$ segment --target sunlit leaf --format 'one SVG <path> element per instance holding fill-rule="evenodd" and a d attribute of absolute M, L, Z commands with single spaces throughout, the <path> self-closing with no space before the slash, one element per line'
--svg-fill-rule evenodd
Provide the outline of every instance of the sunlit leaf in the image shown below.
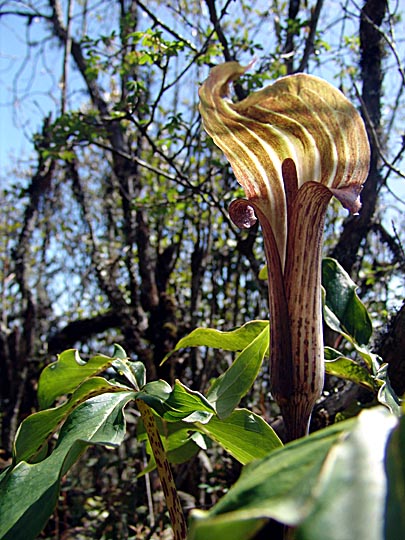
<path fill-rule="evenodd" d="M 372 391 L 376 391 L 376 384 L 374 379 L 366 368 L 362 366 L 358 363 L 351 359 L 343 356 L 339 352 L 334 350 L 329 347 L 325 347 L 325 372 L 330 375 L 336 376 L 359 384 Z"/>
<path fill-rule="evenodd" d="M 387 443 L 398 420 L 385 409 L 378 408 L 373 410 L 363 411 L 358 418 L 354 427 L 345 440 L 340 441 L 328 456 L 329 462 L 325 463 L 323 474 L 317 481 L 318 490 L 312 510 L 299 528 L 298 540 L 320 539 L 325 540 L 336 540 L 346 538 L 354 538 L 358 540 L 384 540 L 384 531 L 387 481 L 384 460 Z"/>
<path fill-rule="evenodd" d="M 103 378 L 97 377 L 92 377 L 81 384 L 73 393 L 69 400 L 59 407 L 43 410 L 33 414 L 26 418 L 21 424 L 17 433 L 14 445 L 14 460 L 17 464 L 20 461 L 29 461 L 36 456 L 47 442 L 50 436 L 58 429 L 60 425 L 72 412 L 76 408 L 86 400 L 97 395 L 114 392 L 124 392 L 129 389 L 109 382 Z"/>
<path fill-rule="evenodd" d="M 197 328 L 178 342 L 173 350 L 165 357 L 164 361 L 174 352 L 187 347 L 193 347 L 204 346 L 223 350 L 234 351 L 241 351 L 251 343 L 264 329 L 269 327 L 269 321 L 255 320 L 257 321 L 251 321 L 238 328 L 231 331 L 220 331 L 209 328 Z"/>
<path fill-rule="evenodd" d="M 230 367 L 214 381 L 207 394 L 207 398 L 210 403 L 215 406 L 216 412 L 220 418 L 226 418 L 234 409 L 239 403 L 241 399 L 250 389 L 258 374 L 265 354 L 269 346 L 269 334 L 268 323 L 257 336 L 237 357 Z"/>
<path fill-rule="evenodd" d="M 369 342 L 372 332 L 372 323 L 369 315 L 364 305 L 360 300 L 356 292 L 357 286 L 346 272 L 336 260 L 329 258 L 325 258 L 322 262 L 322 282 L 326 292 L 325 303 L 326 303 L 325 318 L 326 322 L 332 329 L 341 333 L 342 331 L 347 333 L 355 339 L 358 344 L 364 345 Z"/>
<path fill-rule="evenodd" d="M 391 385 L 388 375 L 388 364 L 383 364 L 378 371 L 376 375 L 376 380 L 381 384 L 380 388 L 378 392 L 378 401 L 384 405 L 395 415 L 400 416 L 401 412 L 401 400 L 396 394 L 394 390 Z"/>
<path fill-rule="evenodd" d="M 272 451 L 282 446 L 280 439 L 271 427 L 259 416 L 246 409 L 236 409 L 228 417 L 222 420 L 214 415 L 208 423 L 199 426 L 200 430 L 223 447 L 227 451 L 242 464 L 248 463 L 256 459 L 260 459 L 268 454 Z"/>
<path fill-rule="evenodd" d="M 59 356 L 57 361 L 49 365 L 42 371 L 38 385 L 38 399 L 41 410 L 51 406 L 58 397 L 71 393 L 85 380 L 100 373 L 109 367 L 113 364 L 114 359 L 103 355 L 97 355 L 92 357 L 86 362 L 80 358 L 79 352 L 74 349 L 63 351 Z"/>
<path fill-rule="evenodd" d="M 146 383 L 146 369 L 144 364 L 139 361 L 133 362 L 127 359 L 116 358 L 112 363 L 112 367 L 121 375 L 124 376 L 134 389 L 138 390 L 142 388 Z"/>

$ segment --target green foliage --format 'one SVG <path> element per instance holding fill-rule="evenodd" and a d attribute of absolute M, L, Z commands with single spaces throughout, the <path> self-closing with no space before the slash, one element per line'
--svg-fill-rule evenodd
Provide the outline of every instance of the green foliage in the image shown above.
<path fill-rule="evenodd" d="M 394 540 L 402 535 L 401 518 L 398 522 L 389 521 L 393 512 L 399 512 L 399 500 L 403 504 L 404 477 L 400 475 L 395 477 L 391 474 L 396 467 L 403 467 L 403 457 L 394 461 L 393 456 L 398 450 L 405 423 L 404 417 L 399 421 L 386 410 L 378 408 L 363 412 L 354 420 L 342 422 L 287 445 L 245 468 L 241 477 L 217 505 L 207 512 L 193 511 L 189 540 L 203 540 L 210 537 L 228 540 L 246 540 L 254 537 L 255 532 L 262 527 L 266 519 L 271 518 L 296 528 L 296 538 L 304 540 L 341 540 L 345 538 L 356 538 L 360 540 Z M 390 470 L 391 494 L 387 495 L 386 486 L 386 467 Z M 387 504 L 391 497 L 396 498 L 394 509 L 387 511 Z M 384 451 L 388 444 L 388 454 Z M 388 534 L 384 536 L 384 527 Z"/>
<path fill-rule="evenodd" d="M 92 377 L 91 379 L 85 380 L 75 389 L 67 402 L 60 406 L 52 409 L 47 409 L 31 415 L 23 421 L 17 433 L 14 448 L 14 459 L 15 463 L 22 461 L 32 461 L 36 459 L 39 453 L 50 437 L 81 403 L 85 402 L 93 396 L 114 392 L 122 392 L 124 388 L 115 384 L 111 384 L 103 378 L 99 377 Z"/>
<path fill-rule="evenodd" d="M 91 357 L 87 362 L 81 359 L 78 350 L 70 349 L 58 355 L 58 360 L 45 367 L 40 376 L 38 386 L 38 400 L 40 408 L 44 409 L 52 405 L 57 398 L 70 393 L 78 388 L 79 384 L 91 378 L 107 369 L 111 364 L 111 358 L 101 355 Z"/>
<path fill-rule="evenodd" d="M 37 463 L 30 464 L 22 460 L 5 472 L 1 478 L 0 487 L 0 537 L 5 540 L 18 539 L 25 540 L 34 539 L 44 526 L 54 509 L 58 496 L 61 478 L 80 456 L 89 444 L 100 444 L 114 447 L 121 443 L 126 433 L 125 422 L 122 409 L 134 396 L 133 391 L 123 391 L 116 394 L 105 394 L 90 398 L 69 415 L 59 435 L 57 445 L 51 454 Z M 47 417 L 42 417 L 43 422 L 47 423 Z M 46 428 L 43 432 L 46 437 Z"/>
<path fill-rule="evenodd" d="M 349 347 L 349 352 L 358 356 L 353 359 L 330 347 L 325 347 L 325 367 L 326 373 L 354 382 L 370 390 L 375 394 L 378 401 L 386 406 L 396 415 L 400 415 L 400 400 L 392 388 L 388 378 L 387 366 L 380 357 L 370 351 L 365 344 L 369 342 L 372 330 L 372 322 L 369 314 L 365 306 L 356 294 L 356 285 L 337 261 L 326 257 L 323 261 L 323 285 L 325 293 L 324 304 L 324 315 L 325 323 L 334 331 L 342 336 Z"/>
<path fill-rule="evenodd" d="M 169 384 L 162 380 L 149 382 L 142 388 L 138 396 L 141 399 L 151 407 L 164 419 L 169 422 L 175 422 L 179 420 L 190 421 L 197 420 L 201 422 L 206 422 L 215 412 L 213 406 L 198 392 L 193 391 L 187 388 L 177 380 L 172 391 Z"/>
<path fill-rule="evenodd" d="M 258 415 L 246 409 L 236 409 L 225 419 L 220 419 L 214 415 L 209 422 L 203 425 L 197 424 L 201 432 L 206 434 L 212 439 L 218 443 L 242 464 L 248 463 L 256 459 L 263 457 L 275 449 L 279 448 L 283 445 L 280 440 L 272 428 Z"/>
<path fill-rule="evenodd" d="M 359 345 L 365 345 L 369 342 L 372 332 L 372 325 L 370 317 L 364 304 L 361 302 L 356 293 L 357 286 L 335 259 L 327 258 L 323 260 L 322 267 L 323 281 L 326 292 L 325 299 L 325 318 L 328 325 L 334 330 L 340 333 L 346 333 L 353 337 Z"/>
<path fill-rule="evenodd" d="M 218 444 L 243 465 L 247 465 L 241 477 L 227 495 L 208 512 L 194 511 L 191 523 L 190 539 L 201 540 L 209 536 L 235 540 L 250 538 L 271 518 L 296 528 L 296 538 L 304 540 L 328 539 L 337 540 L 354 535 L 357 539 L 376 539 L 393 540 L 400 532 L 404 482 L 403 471 L 404 423 L 398 400 L 390 387 L 383 364 L 356 340 L 368 341 L 370 320 L 366 310 L 355 293 L 355 285 L 336 262 L 329 259 L 324 262 L 325 321 L 341 333 L 361 358 L 371 360 L 362 364 L 329 347 L 325 351 L 327 373 L 350 380 L 374 392 L 386 407 L 363 412 L 358 418 L 336 424 L 284 447 L 272 428 L 258 415 L 246 409 L 235 408 L 253 385 L 269 345 L 269 327 L 267 321 L 253 321 L 228 332 L 199 328 L 180 340 L 172 353 L 184 348 L 205 346 L 237 352 L 236 358 L 226 371 L 213 381 L 205 396 L 176 380 L 173 388 L 163 380 L 146 382 L 143 363 L 130 361 L 121 346 L 115 346 L 113 358 L 98 354 L 85 362 L 73 348 L 60 354 L 57 361 L 43 369 L 38 386 L 38 399 L 42 410 L 25 419 L 18 430 L 14 446 L 13 464 L 0 477 L 0 536 L 6 540 L 34 538 L 41 531 L 56 505 L 61 479 L 90 444 L 114 447 L 122 443 L 126 430 L 124 408 L 129 403 L 141 399 L 153 409 L 168 459 L 174 464 L 183 463 L 213 442 Z M 147 441 L 149 463 L 143 474 L 152 471 L 156 466 L 153 450 Z M 137 434 L 139 441 L 146 441 L 146 433 L 140 422 Z M 100 376 L 115 370 L 117 380 Z M 396 412 L 399 420 L 386 409 Z M 52 439 L 59 432 L 57 442 Z"/>
<path fill-rule="evenodd" d="M 58 158 L 68 163 L 74 160 L 76 155 L 73 149 L 79 146 L 87 146 L 103 139 L 107 136 L 106 128 L 101 124 L 96 111 L 89 110 L 85 114 L 81 112 L 69 112 L 62 115 L 54 122 L 46 136 L 50 138 L 50 144 L 43 148 L 42 155 L 45 158 L 53 157 Z M 113 111 L 112 118 L 122 117 L 122 113 L 117 113 Z M 37 144 L 42 142 L 41 137 L 37 135 Z"/>
<path fill-rule="evenodd" d="M 258 374 L 265 354 L 269 346 L 269 329 L 267 324 L 265 327 L 251 343 L 244 348 L 230 367 L 214 381 L 207 394 L 207 398 L 211 403 L 215 405 L 217 413 L 220 418 L 226 418 L 234 409 L 238 404 L 240 400 L 252 386 Z"/>
<path fill-rule="evenodd" d="M 378 386 L 375 380 L 367 369 L 352 359 L 345 357 L 339 352 L 330 347 L 325 347 L 325 369 L 327 374 L 332 375 L 349 380 L 363 386 L 371 391 L 375 391 Z"/>
<path fill-rule="evenodd" d="M 392 540 L 401 535 L 405 528 L 405 462 L 404 458 L 405 454 L 405 422 L 403 416 L 398 427 L 392 432 L 387 445 L 385 461 L 385 467 L 387 478 L 387 492 L 385 504 L 385 509 L 384 534 L 386 539 Z M 405 411 L 404 405 L 402 410 Z"/>
<path fill-rule="evenodd" d="M 176 40 L 168 40 L 163 37 L 162 31 L 158 30 L 147 29 L 145 32 L 135 32 L 128 35 L 128 39 L 133 39 L 134 44 L 139 44 L 140 48 L 132 53 L 128 53 L 125 60 L 130 64 L 137 64 L 142 65 L 147 64 L 152 65 L 156 64 L 159 65 L 164 58 L 167 61 L 170 57 L 178 55 L 180 51 L 184 50 L 186 44 L 182 41 Z"/>
<path fill-rule="evenodd" d="M 205 346 L 223 350 L 234 351 L 241 351 L 251 344 L 260 334 L 269 329 L 269 321 L 251 321 L 231 331 L 219 331 L 215 329 L 207 328 L 198 328 L 194 330 L 189 334 L 178 341 L 175 347 L 166 357 L 163 362 L 167 360 L 171 354 L 183 348 Z"/>
<path fill-rule="evenodd" d="M 163 380 L 153 381 L 145 384 L 145 370 L 141 363 L 129 361 L 124 350 L 116 345 L 113 359 L 99 354 L 84 362 L 76 350 L 69 350 L 59 355 L 58 360 L 44 369 L 39 381 L 38 396 L 42 410 L 29 416 L 21 425 L 16 436 L 13 464 L 0 479 L 0 504 L 4 513 L 0 514 L 4 538 L 34 538 L 44 526 L 55 506 L 61 480 L 90 443 L 113 447 L 121 443 L 125 433 L 125 419 L 122 411 L 126 404 L 137 399 L 148 404 L 169 428 L 162 429 L 168 457 L 174 463 L 180 463 L 188 459 L 198 451 L 202 443 L 201 434 L 217 442 L 243 463 L 251 461 L 282 445 L 273 430 L 261 418 L 246 410 L 233 410 L 253 383 L 268 345 L 268 324 L 257 323 L 235 331 L 236 341 L 232 346 L 228 335 L 228 346 L 235 350 L 247 344 L 230 368 L 213 385 L 206 397 L 176 381 L 173 389 Z M 128 381 L 129 386 L 98 376 L 108 368 L 112 368 Z M 52 437 L 60 429 L 58 442 L 47 458 L 43 452 Z M 146 472 L 154 468 L 154 457 L 149 447 L 151 458 Z M 65 401 L 57 407 L 46 409 L 62 397 Z M 32 536 L 26 532 L 27 523 L 32 522 Z M 241 436 L 246 442 L 246 448 L 240 448 Z M 22 496 L 27 489 L 31 490 L 32 497 Z M 19 497 L 19 505 L 11 504 L 14 497 Z M 197 340 L 206 333 L 202 330 L 197 333 Z M 221 420 L 221 416 L 228 416 L 227 420 Z M 144 438 L 140 430 L 140 441 Z"/>
<path fill-rule="evenodd" d="M 168 460 L 173 464 L 180 464 L 185 462 L 192 458 L 202 448 L 206 448 L 206 443 L 203 438 L 196 436 L 197 432 L 192 435 L 190 431 L 193 427 L 192 423 L 176 422 L 167 422 L 156 415 L 156 419 L 159 429 L 159 431 L 162 435 L 162 440 Z M 148 458 L 148 464 L 138 476 L 142 476 L 152 471 L 156 468 L 156 464 L 154 454 L 142 422 L 139 422 L 137 432 L 137 440 L 145 443 L 145 447 Z"/>

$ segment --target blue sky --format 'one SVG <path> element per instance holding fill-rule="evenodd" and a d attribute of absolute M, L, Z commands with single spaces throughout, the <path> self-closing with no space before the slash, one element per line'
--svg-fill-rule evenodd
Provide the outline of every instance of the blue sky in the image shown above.
<path fill-rule="evenodd" d="M 60 73 L 60 60 L 55 64 L 56 55 L 47 49 L 47 66 L 37 62 L 33 73 L 32 69 L 27 69 L 19 76 L 21 66 L 26 56 L 27 50 L 24 41 L 26 30 L 26 20 L 15 16 L 0 19 L 0 26 L 0 182 L 7 180 L 5 176 L 7 172 L 19 158 L 28 158 L 33 148 L 31 140 L 33 134 L 41 129 L 42 118 L 50 111 L 55 109 L 56 103 L 51 99 L 49 91 L 57 86 L 58 73 Z M 31 36 L 36 37 L 37 32 L 35 28 L 36 22 L 34 19 L 31 26 Z M 35 57 L 28 60 L 34 65 Z"/>
<path fill-rule="evenodd" d="M 40 129 L 42 120 L 47 113 L 57 111 L 59 104 L 52 96 L 59 96 L 58 85 L 60 77 L 62 57 L 59 51 L 51 47 L 47 46 L 41 60 L 31 56 L 28 60 L 29 66 L 19 75 L 19 71 L 27 53 L 25 42 L 26 34 L 26 19 L 14 16 L 0 19 L 0 184 L 7 180 L 6 174 L 14 165 L 16 160 L 22 157 L 28 159 L 32 151 L 32 135 Z M 43 36 L 42 23 L 33 19 L 30 29 L 30 38 L 37 38 L 39 42 Z M 405 198 L 405 181 L 401 179 L 396 179 L 391 182 L 391 186 L 399 196 Z M 321 68 L 319 74 L 328 79 L 328 61 Z M 399 54 L 405 57 L 405 44 L 398 40 Z M 386 91 L 396 92 L 397 88 L 393 86 Z M 330 39 L 336 41 L 337 36 L 334 32 Z M 349 29 L 345 30 L 355 32 L 355 28 Z M 339 81 L 330 80 L 337 85 Z M 33 52 L 28 49 L 29 55 Z M 15 100 L 16 94 L 19 100 Z"/>
<path fill-rule="evenodd" d="M 15 124 L 13 116 L 13 106 L 10 91 L 12 88 L 13 75 L 16 73 L 18 58 L 21 54 L 21 47 L 15 35 L 5 24 L 1 23 L 0 40 L 0 165 L 1 169 L 0 176 L 1 179 L 9 163 L 9 155 L 12 150 L 15 155 L 21 155 L 27 147 L 27 141 L 22 137 L 22 133 Z M 14 19 L 17 24 L 17 18 Z"/>

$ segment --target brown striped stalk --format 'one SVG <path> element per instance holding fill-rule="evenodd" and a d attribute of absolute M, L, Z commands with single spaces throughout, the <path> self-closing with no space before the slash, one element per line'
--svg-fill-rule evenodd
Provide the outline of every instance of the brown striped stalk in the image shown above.
<path fill-rule="evenodd" d="M 173 476 L 160 436 L 155 419 L 151 410 L 148 405 L 141 400 L 137 398 L 136 403 L 141 414 L 142 418 L 154 456 L 165 499 L 171 522 L 174 536 L 174 540 L 185 540 L 187 537 L 187 526 L 175 484 Z"/>
<path fill-rule="evenodd" d="M 214 67 L 200 90 L 200 109 L 205 129 L 229 160 L 238 181 L 244 189 L 247 199 L 233 201 L 229 209 L 231 218 L 239 227 L 248 228 L 259 218 L 263 233 L 268 271 L 270 317 L 270 376 L 272 393 L 279 405 L 285 421 L 287 441 L 306 435 L 313 407 L 322 390 L 324 374 L 321 296 L 321 255 L 324 218 L 330 198 L 335 195 L 350 212 L 357 213 L 361 207 L 359 195 L 368 173 L 370 154 L 366 131 L 360 115 L 342 93 L 324 80 L 305 74 L 288 76 L 236 103 L 227 98 L 230 82 L 241 76 L 246 69 L 233 61 Z"/>

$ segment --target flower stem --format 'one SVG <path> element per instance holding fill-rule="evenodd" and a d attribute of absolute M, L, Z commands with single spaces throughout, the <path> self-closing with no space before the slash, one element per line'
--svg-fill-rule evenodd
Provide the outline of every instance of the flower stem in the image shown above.
<path fill-rule="evenodd" d="M 137 399 L 136 403 L 141 415 L 153 452 L 158 472 L 165 498 L 174 534 L 174 540 L 186 540 L 187 536 L 187 526 L 186 522 L 170 466 L 160 437 L 155 418 L 150 408 L 144 401 Z"/>

